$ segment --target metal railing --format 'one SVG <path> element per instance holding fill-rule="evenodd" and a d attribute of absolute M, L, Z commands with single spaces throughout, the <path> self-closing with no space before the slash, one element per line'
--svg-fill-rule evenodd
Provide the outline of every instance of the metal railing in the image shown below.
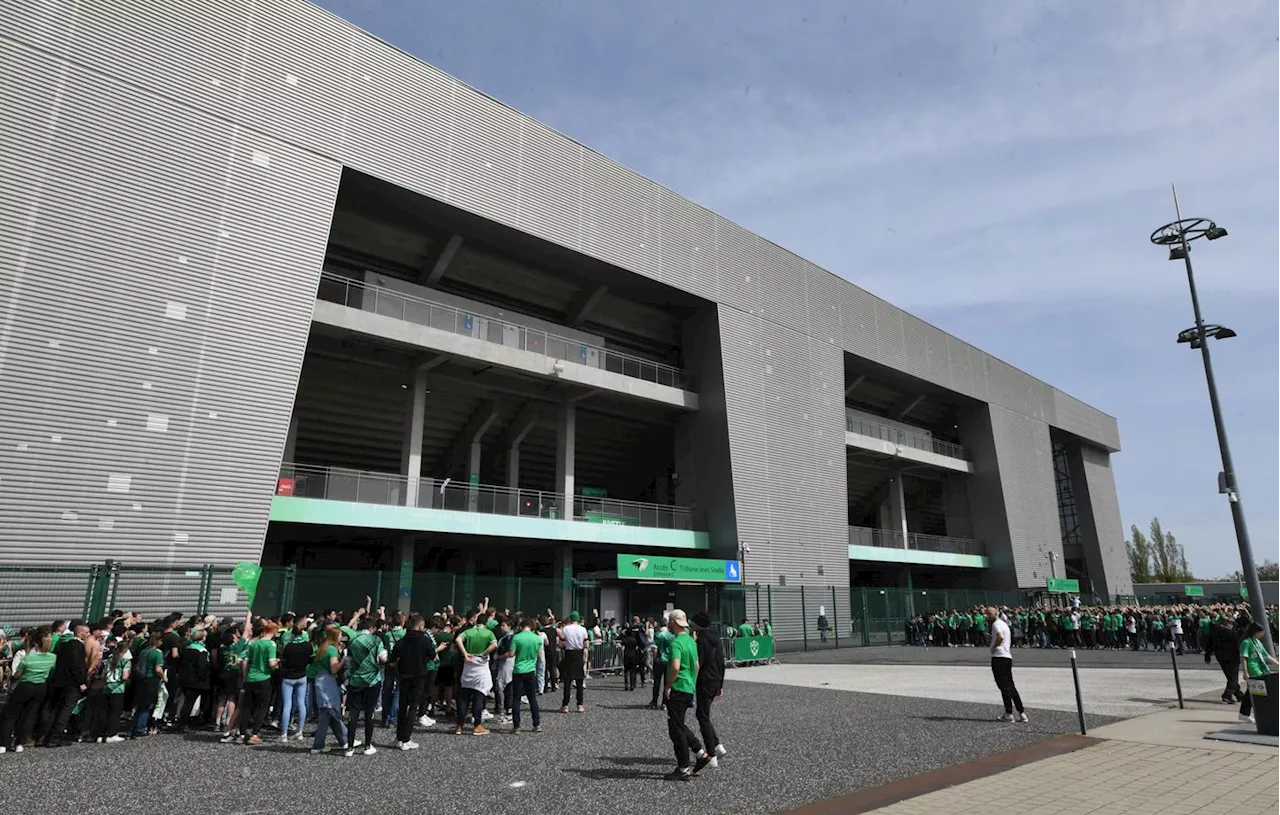
<path fill-rule="evenodd" d="M 420 478 L 413 483 L 404 475 L 330 467 L 286 464 L 281 469 L 276 494 L 309 498 L 495 514 L 678 530 L 692 530 L 692 518 L 689 508 L 616 499 L 572 496 L 572 515 L 567 514 L 565 495 L 561 493 L 493 485 L 471 484 L 444 479 Z"/>
<path fill-rule="evenodd" d="M 965 448 L 961 445 L 937 439 L 923 433 L 913 433 L 901 428 L 869 421 L 851 414 L 846 414 L 846 431 L 933 453 L 959 459 L 966 459 Z"/>
<path fill-rule="evenodd" d="M 909 533 L 904 537 L 902 533 L 879 529 L 850 526 L 849 531 L 849 545 L 856 545 L 898 549 L 909 549 L 943 553 L 973 555 L 985 555 L 985 548 L 981 542 L 971 539 L 915 533 Z"/>
<path fill-rule="evenodd" d="M 317 294 L 317 299 L 487 341 L 492 343 L 667 386 L 685 389 L 688 383 L 687 374 L 677 367 L 612 350 L 488 316 L 470 313 L 466 310 L 330 273 L 323 272 Z"/>

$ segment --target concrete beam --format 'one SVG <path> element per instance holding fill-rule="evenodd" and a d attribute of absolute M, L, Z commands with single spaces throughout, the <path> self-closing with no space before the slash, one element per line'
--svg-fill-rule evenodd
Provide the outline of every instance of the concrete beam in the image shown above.
<path fill-rule="evenodd" d="M 443 466 L 437 468 L 437 475 L 442 478 L 447 476 L 458 466 L 470 460 L 473 445 L 478 444 L 480 439 L 498 417 L 497 403 L 488 399 L 481 406 L 454 440 L 449 449 L 448 455 L 442 458 Z"/>
<path fill-rule="evenodd" d="M 429 257 L 418 279 L 418 285 L 432 286 L 437 285 L 464 241 L 460 235 L 453 234 L 439 252 Z"/>
<path fill-rule="evenodd" d="M 573 307 L 568 316 L 567 325 L 576 328 L 581 326 L 592 311 L 609 290 L 608 285 L 601 285 L 583 295 Z"/>
<path fill-rule="evenodd" d="M 893 418 L 896 420 L 902 420 L 925 400 L 925 395 L 919 395 L 902 403 L 894 412 Z"/>
<path fill-rule="evenodd" d="M 866 375 L 859 375 L 853 382 L 846 387 L 845 392 L 845 396 L 847 397 L 853 393 L 855 389 L 859 387 L 866 379 Z"/>
<path fill-rule="evenodd" d="M 425 373 L 449 361 L 450 355 L 442 353 L 435 355 L 426 361 L 421 363 L 416 366 L 415 370 L 421 373 Z"/>
<path fill-rule="evenodd" d="M 538 404 L 531 402 L 526 404 L 520 412 L 507 428 L 502 439 L 501 446 L 505 449 L 519 446 L 531 430 L 536 426 L 540 419 L 540 413 Z"/>

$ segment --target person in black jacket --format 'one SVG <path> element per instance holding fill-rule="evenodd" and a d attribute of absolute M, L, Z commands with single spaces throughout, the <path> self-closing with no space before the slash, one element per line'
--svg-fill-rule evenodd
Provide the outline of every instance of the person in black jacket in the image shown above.
<path fill-rule="evenodd" d="M 721 743 L 711 719 L 711 703 L 722 694 L 725 656 L 722 643 L 717 633 L 712 627 L 710 617 L 704 612 L 695 613 L 691 619 L 697 639 L 699 670 L 696 682 L 696 717 L 699 725 L 704 747 L 710 757 L 709 766 L 713 768 L 718 767 L 718 758 L 725 755 L 727 751 Z"/>
<path fill-rule="evenodd" d="M 211 690 L 212 684 L 211 657 L 206 647 L 207 630 L 203 629 L 196 629 L 190 632 L 190 642 L 181 650 L 178 662 L 182 694 L 182 699 L 178 721 L 178 730 L 184 730 L 189 726 L 191 714 L 197 700 L 200 700 L 202 712 L 213 705 Z"/>
<path fill-rule="evenodd" d="M 624 686 L 628 691 L 635 691 L 643 670 L 644 655 L 648 648 L 648 644 L 644 628 L 638 615 L 634 616 L 630 625 L 622 631 L 620 639 L 623 646 Z"/>
<path fill-rule="evenodd" d="M 61 743 L 76 704 L 86 692 L 88 679 L 86 646 L 84 642 L 90 635 L 90 628 L 82 621 L 76 621 L 72 628 L 73 638 L 64 640 L 55 647 L 56 661 L 48 680 L 49 695 L 44 710 L 41 722 L 41 741 L 46 747 Z"/>
<path fill-rule="evenodd" d="M 393 648 L 389 661 L 396 666 L 397 679 L 400 684 L 400 715 L 397 719 L 397 746 L 402 750 L 418 749 L 419 745 L 411 739 L 415 720 L 414 712 L 418 710 L 428 671 L 427 664 L 435 658 L 435 641 L 424 633 L 425 619 L 422 614 L 414 613 L 409 618 L 406 632 Z"/>
<path fill-rule="evenodd" d="M 1239 642 L 1241 637 L 1240 627 L 1229 624 L 1228 618 L 1223 617 L 1210 629 L 1209 644 L 1204 653 L 1206 665 L 1209 661 L 1210 653 L 1215 657 L 1226 678 L 1226 685 L 1221 698 L 1224 704 L 1232 704 L 1243 700 L 1243 695 L 1238 681 L 1240 670 Z"/>

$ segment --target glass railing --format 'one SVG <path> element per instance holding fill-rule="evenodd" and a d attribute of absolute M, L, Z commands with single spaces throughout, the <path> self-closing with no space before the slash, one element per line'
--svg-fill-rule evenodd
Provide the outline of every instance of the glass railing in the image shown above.
<path fill-rule="evenodd" d="M 958 459 L 966 459 L 965 451 L 962 445 L 936 439 L 923 433 L 914 433 L 898 427 L 873 422 L 851 414 L 846 414 L 846 431 L 861 435 Z"/>
<path fill-rule="evenodd" d="M 905 536 L 901 533 L 878 529 L 850 526 L 849 531 L 849 545 L 855 545 L 899 549 L 909 549 L 942 553 L 972 555 L 985 555 L 985 548 L 981 542 L 972 539 L 914 533 L 909 533 Z"/>
<path fill-rule="evenodd" d="M 305 465 L 282 465 L 275 494 L 297 497 L 472 512 L 652 528 L 692 530 L 691 514 L 689 508 L 605 498 L 572 496 L 572 515 L 566 514 L 565 494 L 553 492 L 422 478 L 411 484 L 408 477 L 397 474 Z"/>
<path fill-rule="evenodd" d="M 317 294 L 318 299 L 433 328 L 488 341 L 492 343 L 671 387 L 687 389 L 688 378 L 684 371 L 676 367 L 582 342 L 495 318 L 471 313 L 459 308 L 329 273 L 323 272 Z"/>

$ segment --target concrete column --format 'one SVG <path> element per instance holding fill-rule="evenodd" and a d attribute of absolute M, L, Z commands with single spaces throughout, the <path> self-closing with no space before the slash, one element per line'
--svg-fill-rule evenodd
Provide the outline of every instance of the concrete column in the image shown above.
<path fill-rule="evenodd" d="M 295 463 L 296 446 L 298 427 L 298 420 L 296 414 L 291 416 L 285 446 L 282 457 L 282 464 L 287 464 L 291 465 Z"/>
<path fill-rule="evenodd" d="M 468 506 L 471 512 L 478 511 L 478 488 L 480 481 L 480 472 L 482 448 L 479 435 L 469 444 L 468 459 Z"/>
<path fill-rule="evenodd" d="M 558 604 L 553 610 L 558 618 L 564 618 L 572 611 L 573 559 L 573 547 L 565 546 L 555 549 L 553 564 L 553 576 L 558 582 Z"/>
<path fill-rule="evenodd" d="M 463 614 L 474 609 L 481 598 L 476 597 L 475 586 L 475 581 L 477 566 L 474 555 L 467 554 L 465 561 L 459 608 L 464 610 Z"/>
<path fill-rule="evenodd" d="M 520 449 L 518 444 L 511 444 L 507 450 L 507 472 L 506 485 L 511 490 L 508 497 L 509 503 L 509 515 L 520 515 L 519 494 Z"/>
<path fill-rule="evenodd" d="M 408 535 L 401 538 L 397 543 L 396 560 L 398 564 L 398 586 L 396 610 L 406 612 L 410 611 L 414 567 L 415 563 L 416 537 Z"/>
<path fill-rule="evenodd" d="M 423 430 L 425 419 L 425 406 L 427 390 L 427 370 L 415 369 L 409 395 L 405 416 L 405 426 L 402 447 L 402 475 L 407 476 L 407 486 L 404 506 L 418 507 L 419 487 L 422 465 Z"/>
<path fill-rule="evenodd" d="M 889 485 L 889 529 L 894 532 L 902 535 L 903 543 L 903 548 L 907 548 L 907 539 L 908 530 L 902 473 L 895 473 Z"/>
<path fill-rule="evenodd" d="M 575 485 L 574 481 L 576 428 L 576 406 L 572 403 L 566 403 L 560 406 L 557 416 L 556 477 L 555 489 L 564 496 L 565 504 L 560 510 L 559 518 L 572 520 L 574 516 L 574 499 Z"/>

